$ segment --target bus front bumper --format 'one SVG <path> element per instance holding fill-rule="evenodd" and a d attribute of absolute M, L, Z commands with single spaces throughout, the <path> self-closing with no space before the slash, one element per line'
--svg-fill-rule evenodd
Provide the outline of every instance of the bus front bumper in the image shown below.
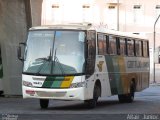
<path fill-rule="evenodd" d="M 23 86 L 23 98 L 32 98 L 47 99 L 52 99 L 67 100 L 85 100 L 84 95 L 85 97 L 84 92 L 84 87 L 75 88 L 61 89 L 55 89 L 39 88 L 35 88 Z"/>

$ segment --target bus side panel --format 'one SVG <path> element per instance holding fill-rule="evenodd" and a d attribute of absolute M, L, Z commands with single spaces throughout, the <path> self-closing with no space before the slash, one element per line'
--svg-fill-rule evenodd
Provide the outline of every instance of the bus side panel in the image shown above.
<path fill-rule="evenodd" d="M 113 56 L 112 58 L 113 62 L 114 72 L 115 80 L 116 82 L 117 94 L 119 94 L 123 93 L 123 87 L 124 89 L 123 85 L 123 82 L 121 78 L 121 74 L 122 72 L 119 65 L 119 60 L 122 58 L 118 56 Z"/>
<path fill-rule="evenodd" d="M 122 86 L 121 84 L 122 89 L 123 90 L 117 93 L 119 94 L 123 94 L 128 92 L 128 83 L 129 85 L 128 78 L 128 74 L 126 73 L 126 69 L 125 65 L 126 67 L 125 60 L 124 56 L 119 56 L 118 59 L 118 63 L 121 77 L 120 79 L 121 79 Z"/>
<path fill-rule="evenodd" d="M 136 82 L 135 80 L 136 86 L 136 91 L 140 91 L 142 86 L 141 78 L 142 80 L 141 76 L 142 78 L 142 72 L 138 72 L 137 74 L 136 72 Z"/>
<path fill-rule="evenodd" d="M 142 85 L 141 90 L 145 90 L 144 89 L 149 87 L 149 73 L 145 72 L 142 74 Z"/>
<path fill-rule="evenodd" d="M 118 94 L 122 94 L 127 92 L 128 90 L 128 80 L 127 78 L 128 74 L 126 74 L 125 65 L 124 57 L 120 56 L 114 56 L 106 55 L 105 59 L 106 58 L 107 67 L 109 76 L 109 77 L 111 88 L 112 95 Z"/>
<path fill-rule="evenodd" d="M 111 89 L 111 91 L 112 95 L 117 94 L 117 92 L 118 94 L 116 81 L 114 69 L 114 65 L 113 61 L 112 56 L 106 55 L 105 58 L 106 59 L 107 67 L 109 78 Z"/>
<path fill-rule="evenodd" d="M 84 96 L 85 100 L 90 99 L 94 98 L 93 97 L 93 92 L 95 80 L 95 75 L 94 74 L 92 75 L 88 78 L 86 80 L 86 86 Z"/>
<path fill-rule="evenodd" d="M 134 80 L 136 84 L 136 91 L 140 91 L 148 87 L 149 87 L 149 60 L 148 58 L 136 57 L 138 58 L 132 57 L 126 57 L 125 61 L 127 74 L 128 74 L 128 78 L 127 78 L 130 82 L 131 80 L 135 79 Z M 130 83 L 129 81 L 129 85 L 130 85 Z M 129 86 L 127 87 L 129 88 Z"/>
<path fill-rule="evenodd" d="M 109 80 L 108 71 L 106 65 L 107 67 L 105 57 L 104 55 L 99 55 L 96 57 L 96 61 L 95 70 L 96 70 L 95 74 L 95 78 L 96 80 L 100 80 L 101 84 L 101 96 L 111 96 L 111 89 Z"/>
<path fill-rule="evenodd" d="M 141 81 L 142 86 L 141 84 L 141 90 L 142 90 L 149 87 L 149 80 L 150 76 L 148 75 L 150 75 L 149 70 L 149 61 L 150 63 L 149 58 L 142 58 L 141 60 L 142 66 L 141 64 L 142 77 L 141 76 L 142 80 L 141 78 L 142 83 Z"/>

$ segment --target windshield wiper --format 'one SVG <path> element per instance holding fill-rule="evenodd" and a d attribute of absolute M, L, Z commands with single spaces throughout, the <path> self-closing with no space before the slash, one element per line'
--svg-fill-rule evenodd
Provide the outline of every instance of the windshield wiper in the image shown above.
<path fill-rule="evenodd" d="M 58 64 L 58 68 L 59 67 L 62 73 L 63 76 L 65 73 L 63 68 L 60 62 L 59 61 L 58 57 L 56 55 L 57 49 L 56 47 L 54 57 L 54 61 L 53 61 L 51 69 L 51 73 L 53 73 L 53 70 L 55 66 L 55 62 L 59 63 Z"/>
<path fill-rule="evenodd" d="M 35 60 L 43 60 L 43 65 L 42 63 L 38 69 L 36 74 L 39 74 L 42 69 L 43 69 L 45 64 L 47 63 L 45 62 L 49 62 L 47 66 L 48 66 L 51 61 L 52 61 L 51 50 L 50 48 L 50 52 L 48 57 L 47 58 L 43 57 L 45 58 L 39 58 Z"/>

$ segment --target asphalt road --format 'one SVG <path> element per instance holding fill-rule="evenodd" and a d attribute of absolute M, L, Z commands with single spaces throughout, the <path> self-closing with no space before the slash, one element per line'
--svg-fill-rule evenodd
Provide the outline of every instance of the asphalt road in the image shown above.
<path fill-rule="evenodd" d="M 135 101 L 132 103 L 119 103 L 118 101 L 118 97 L 116 96 L 101 98 L 98 103 L 96 108 L 94 109 L 88 109 L 83 103 L 83 101 L 67 101 L 51 100 L 49 106 L 49 108 L 44 110 L 40 109 L 39 103 L 39 99 L 22 99 L 21 97 L 9 98 L 0 97 L 0 119 L 5 120 L 18 120 L 25 119 L 29 120 L 34 119 L 40 120 L 38 119 L 49 119 L 62 120 L 60 119 L 69 120 L 80 120 L 84 119 L 89 120 L 97 120 L 101 119 L 106 120 L 123 120 L 127 119 L 134 120 L 132 119 L 155 120 L 160 120 L 160 86 L 154 86 L 152 85 L 147 89 L 141 92 L 135 94 Z"/>

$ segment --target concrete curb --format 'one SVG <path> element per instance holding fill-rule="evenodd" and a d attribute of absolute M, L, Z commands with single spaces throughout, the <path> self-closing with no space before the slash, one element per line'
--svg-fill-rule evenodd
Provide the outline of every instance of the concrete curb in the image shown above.
<path fill-rule="evenodd" d="M 157 84 L 157 82 L 155 83 L 150 83 L 150 86 L 160 86 L 160 85 L 159 81 Z"/>

